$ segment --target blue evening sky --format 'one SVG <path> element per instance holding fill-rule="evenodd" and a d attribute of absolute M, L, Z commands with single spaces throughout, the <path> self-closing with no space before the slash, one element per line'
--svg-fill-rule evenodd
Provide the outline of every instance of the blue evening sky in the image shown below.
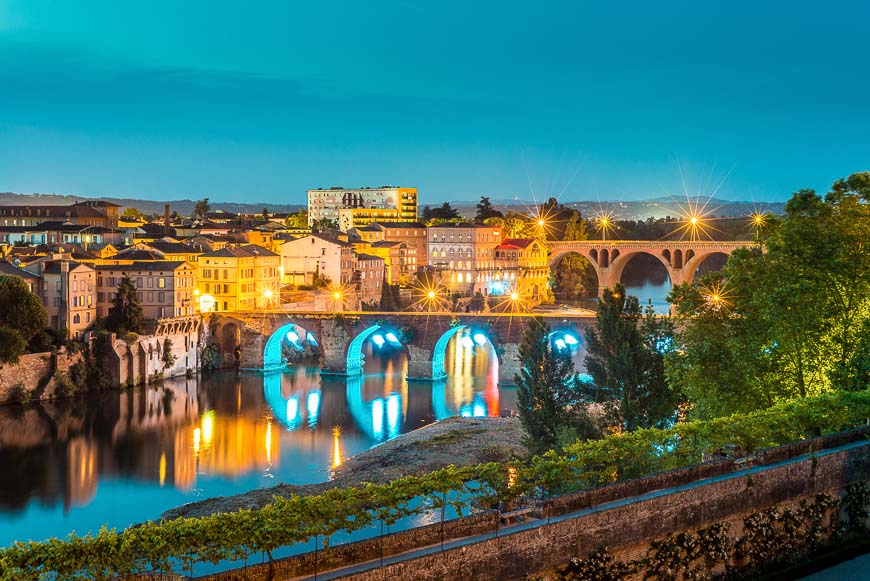
<path fill-rule="evenodd" d="M 222 201 L 304 202 L 306 188 L 392 184 L 420 187 L 424 202 L 474 199 L 483 194 L 503 198 L 561 195 L 563 200 L 632 199 L 681 194 L 681 168 L 693 193 L 709 194 L 724 177 L 719 197 L 760 201 L 783 199 L 798 187 L 826 188 L 835 178 L 870 167 L 870 46 L 867 41 L 870 3 L 829 1 L 531 2 L 463 0 L 372 2 L 334 0 L 322 2 L 194 0 L 0 0 L 0 191 L 136 196 L 154 199 L 205 196 Z"/>

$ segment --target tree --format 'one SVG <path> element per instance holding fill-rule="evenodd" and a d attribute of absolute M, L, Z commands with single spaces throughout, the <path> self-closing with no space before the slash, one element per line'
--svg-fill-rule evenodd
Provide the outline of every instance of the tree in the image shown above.
<path fill-rule="evenodd" d="M 322 232 L 336 229 L 337 225 L 335 221 L 327 218 L 321 218 L 313 222 L 311 228 L 312 233 L 318 233 Z"/>
<path fill-rule="evenodd" d="M 144 216 L 142 212 L 136 208 L 132 207 L 127 207 L 129 208 L 125 208 L 121 215 L 121 219 L 122 218 L 133 220 L 137 220 Z"/>
<path fill-rule="evenodd" d="M 47 327 L 47 311 L 37 296 L 30 291 L 26 283 L 20 277 L 0 275 L 0 326 L 4 326 L 18 333 L 26 343 L 36 334 Z"/>
<path fill-rule="evenodd" d="M 674 289 L 671 298 L 681 322 L 678 339 L 680 356 L 668 356 L 666 363 L 669 382 L 682 384 L 697 417 L 710 417 L 758 409 L 788 398 L 811 396 L 832 389 L 851 389 L 864 378 L 870 314 L 870 227 L 870 173 L 864 172 L 837 181 L 823 198 L 811 190 L 796 191 L 786 205 L 784 217 L 765 232 L 764 246 L 732 253 L 719 279 L 706 278 Z M 711 288 L 727 297 L 722 309 L 710 309 Z"/>
<path fill-rule="evenodd" d="M 285 222 L 288 227 L 295 228 L 303 229 L 308 228 L 308 213 L 307 209 L 302 208 L 297 213 L 289 215 Z"/>
<path fill-rule="evenodd" d="M 206 214 L 210 211 L 211 207 L 209 203 L 209 198 L 207 197 L 196 202 L 194 210 L 194 219 L 197 217 L 204 218 Z"/>
<path fill-rule="evenodd" d="M 264 207 L 262 211 L 262 216 L 264 221 L 269 221 L 270 217 L 269 213 L 268 208 Z"/>
<path fill-rule="evenodd" d="M 597 328 L 587 330 L 587 356 L 585 361 L 587 370 L 592 377 L 596 389 L 595 398 L 605 404 L 610 414 L 612 424 L 625 431 L 651 427 L 664 427 L 674 416 L 679 400 L 677 393 L 668 388 L 664 371 L 663 353 L 668 351 L 672 342 L 672 330 L 666 320 L 657 318 L 650 307 L 643 315 L 636 297 L 626 296 L 624 285 L 618 284 L 613 290 L 606 288 L 597 310 Z"/>
<path fill-rule="evenodd" d="M 171 368 L 176 362 L 177 358 L 172 352 L 172 348 L 173 344 L 170 338 L 166 338 L 163 344 L 162 357 L 161 359 L 164 365 L 164 368 L 167 369 Z"/>
<path fill-rule="evenodd" d="M 430 216 L 429 220 L 440 220 L 447 221 L 459 219 L 460 215 L 456 209 L 452 208 L 449 202 L 444 202 L 440 207 L 430 210 L 429 214 Z"/>
<path fill-rule="evenodd" d="M 18 362 L 19 358 L 24 352 L 27 344 L 19 332 L 7 326 L 0 326 L 0 362 L 13 364 Z"/>
<path fill-rule="evenodd" d="M 477 210 L 474 221 L 477 224 L 485 224 L 487 219 L 496 218 L 503 218 L 503 214 L 492 206 L 489 197 L 482 196 L 480 201 L 476 206 Z"/>
<path fill-rule="evenodd" d="M 549 340 L 550 329 L 546 321 L 539 317 L 529 319 L 519 350 L 520 361 L 523 367 L 515 379 L 517 386 L 517 407 L 522 424 L 527 434 L 526 445 L 532 453 L 537 454 L 556 448 L 559 444 L 560 431 L 575 424 L 577 417 L 584 409 L 583 393 L 579 386 L 579 379 L 574 370 L 570 354 L 553 348 Z"/>
<path fill-rule="evenodd" d="M 125 275 L 121 280 L 112 306 L 109 310 L 106 325 L 109 330 L 119 334 L 128 333 L 140 333 L 143 312 L 136 294 L 136 288 L 129 276 Z"/>
<path fill-rule="evenodd" d="M 590 296 L 594 298 L 597 294 L 598 282 L 594 270 L 587 259 L 579 254 L 572 253 L 562 257 L 553 268 L 551 276 L 552 290 L 556 298 L 562 300 L 575 300 Z"/>

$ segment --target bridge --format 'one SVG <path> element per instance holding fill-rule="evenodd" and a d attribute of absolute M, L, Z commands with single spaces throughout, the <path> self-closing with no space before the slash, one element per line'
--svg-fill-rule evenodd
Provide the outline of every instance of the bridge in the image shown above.
<path fill-rule="evenodd" d="M 555 266 L 561 258 L 572 253 L 580 254 L 588 260 L 594 269 L 598 278 L 599 294 L 606 288 L 611 288 L 620 281 L 625 267 L 632 258 L 639 254 L 645 254 L 655 257 L 665 268 L 673 286 L 693 282 L 698 267 L 708 258 L 714 255 L 729 255 L 737 249 L 751 247 L 755 243 L 748 241 L 625 241 L 620 240 L 608 241 L 557 241 L 549 242 L 551 267 Z"/>
<path fill-rule="evenodd" d="M 411 313 L 345 312 L 339 313 L 270 311 L 217 313 L 210 324 L 211 341 L 219 346 L 224 367 L 233 366 L 239 348 L 239 368 L 270 372 L 283 369 L 282 350 L 287 343 L 300 350 L 315 347 L 322 359 L 322 373 L 353 377 L 364 373 L 365 362 L 363 348 L 367 341 L 374 342 L 377 348 L 387 344 L 392 348 L 406 353 L 408 357 L 408 380 L 435 381 L 446 378 L 449 372 L 445 359 L 448 344 L 455 336 L 468 350 L 487 349 L 497 357 L 499 384 L 513 384 L 514 375 L 520 372 L 519 348 L 530 316 L 508 314 Z M 551 328 L 550 338 L 555 348 L 568 350 L 576 361 L 582 362 L 586 330 L 597 324 L 594 316 L 583 314 L 541 314 Z"/>

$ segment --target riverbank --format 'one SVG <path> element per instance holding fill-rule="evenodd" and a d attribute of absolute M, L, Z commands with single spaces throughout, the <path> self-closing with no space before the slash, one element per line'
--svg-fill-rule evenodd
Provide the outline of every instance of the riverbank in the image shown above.
<path fill-rule="evenodd" d="M 408 475 L 421 475 L 448 465 L 465 466 L 494 461 L 499 462 L 514 457 L 524 457 L 529 453 L 521 442 L 524 434 L 518 418 L 463 418 L 457 417 L 441 421 L 400 436 L 348 459 L 334 470 L 332 479 L 326 482 L 306 485 L 279 485 L 230 496 L 213 498 L 177 507 L 162 514 L 162 518 L 199 517 L 214 513 L 262 507 L 272 501 L 273 496 L 308 495 L 318 494 L 331 488 L 357 486 L 364 482 L 383 483 Z"/>

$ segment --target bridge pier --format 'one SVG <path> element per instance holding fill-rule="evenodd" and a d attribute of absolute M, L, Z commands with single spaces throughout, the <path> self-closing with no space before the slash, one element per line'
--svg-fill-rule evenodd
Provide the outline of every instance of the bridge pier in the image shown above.
<path fill-rule="evenodd" d="M 421 347 L 413 344 L 407 346 L 408 356 L 408 364 L 407 379 L 410 381 L 435 381 L 443 379 L 447 377 L 443 372 L 437 375 L 433 375 L 433 363 L 434 349 L 427 347 Z M 443 361 L 441 367 L 443 371 Z"/>
<path fill-rule="evenodd" d="M 321 321 L 319 338 L 322 356 L 322 373 L 336 375 L 347 375 L 347 347 L 351 338 L 341 321 L 336 318 L 326 318 Z"/>

